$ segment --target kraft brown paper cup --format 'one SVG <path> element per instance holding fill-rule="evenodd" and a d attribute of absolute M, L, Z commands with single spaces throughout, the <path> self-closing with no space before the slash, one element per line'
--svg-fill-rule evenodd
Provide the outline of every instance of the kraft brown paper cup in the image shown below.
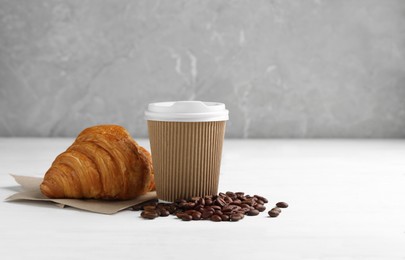
<path fill-rule="evenodd" d="M 151 148 L 153 166 L 155 174 L 156 191 L 159 199 L 167 201 L 173 201 L 177 199 L 210 194 L 217 194 L 219 181 L 222 150 L 226 123 L 228 119 L 228 111 L 223 103 L 195 101 L 177 101 L 173 102 L 150 103 L 144 117 L 148 120 L 148 130 Z"/>
<path fill-rule="evenodd" d="M 226 121 L 202 122 L 180 122 L 148 121 L 148 129 L 151 147 L 155 177 L 157 195 L 159 199 L 167 201 L 173 201 L 179 198 L 186 198 L 194 196 L 201 196 L 209 194 L 217 194 L 218 190 L 221 160 Z"/>

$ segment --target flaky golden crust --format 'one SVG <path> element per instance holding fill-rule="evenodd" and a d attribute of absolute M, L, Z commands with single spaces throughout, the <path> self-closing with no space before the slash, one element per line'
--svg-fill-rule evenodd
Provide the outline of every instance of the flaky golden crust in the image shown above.
<path fill-rule="evenodd" d="M 134 198 L 154 189 L 154 179 L 152 163 L 150 153 L 145 149 L 137 144 L 130 135 L 123 127 L 116 125 L 101 125 L 88 128 L 82 131 L 78 136 L 73 144 L 64 152 L 57 156 L 51 167 L 46 173 L 43 181 L 40 187 L 42 193 L 49 198 L 74 198 L 97 199 L 113 199 L 122 200 Z"/>

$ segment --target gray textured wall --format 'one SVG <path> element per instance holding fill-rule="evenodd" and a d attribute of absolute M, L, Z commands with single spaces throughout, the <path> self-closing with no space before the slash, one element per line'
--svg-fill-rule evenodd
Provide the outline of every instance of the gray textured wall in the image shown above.
<path fill-rule="evenodd" d="M 142 112 L 149 102 L 169 100 L 201 100 L 226 102 L 232 116 L 226 131 L 229 137 L 405 137 L 405 1 L 379 0 L 336 1 L 332 0 L 252 0 L 212 1 L 191 0 L 121 0 L 71 0 L 67 1 L 35 0 L 0 0 L 0 136 L 75 136 L 83 128 L 93 124 L 114 123 L 123 125 L 136 137 L 148 136 Z"/>

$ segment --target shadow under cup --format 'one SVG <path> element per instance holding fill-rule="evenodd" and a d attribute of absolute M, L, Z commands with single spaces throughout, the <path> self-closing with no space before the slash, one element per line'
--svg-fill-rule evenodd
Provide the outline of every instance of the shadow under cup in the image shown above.
<path fill-rule="evenodd" d="M 221 160 L 226 121 L 200 122 L 178 122 L 148 121 L 148 128 L 155 175 L 155 179 L 157 195 L 159 199 L 167 201 L 173 201 L 179 198 L 185 198 L 210 194 L 217 194 L 218 190 Z"/>

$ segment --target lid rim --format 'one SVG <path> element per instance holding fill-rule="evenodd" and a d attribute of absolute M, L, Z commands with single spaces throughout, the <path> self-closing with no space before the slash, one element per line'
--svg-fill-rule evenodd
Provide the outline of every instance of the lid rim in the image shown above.
<path fill-rule="evenodd" d="M 144 118 L 148 121 L 166 122 L 188 122 L 192 123 L 203 122 L 215 122 L 224 121 L 228 121 L 228 119 L 221 118 L 205 119 L 197 120 L 189 119 L 191 120 L 177 119 L 160 119 L 154 118 L 156 119 L 152 119 Z"/>
<path fill-rule="evenodd" d="M 176 101 L 174 102 L 166 102 L 150 103 L 147 109 L 144 114 L 146 120 L 154 121 L 183 122 L 196 122 L 219 121 L 225 121 L 229 120 L 229 111 L 225 108 L 225 104 L 217 102 L 188 101 Z"/>

